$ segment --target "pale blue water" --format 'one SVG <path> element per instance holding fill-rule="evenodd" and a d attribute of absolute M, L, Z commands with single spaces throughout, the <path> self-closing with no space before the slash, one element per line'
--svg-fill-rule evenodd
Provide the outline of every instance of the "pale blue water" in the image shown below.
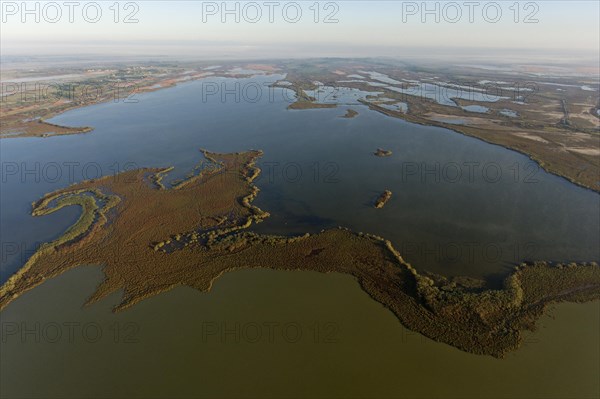
<path fill-rule="evenodd" d="M 515 111 L 507 109 L 504 109 L 500 111 L 500 114 L 513 118 L 517 117 L 518 115 L 519 114 Z"/>
<path fill-rule="evenodd" d="M 461 108 L 466 111 L 470 112 L 479 113 L 487 113 L 489 110 L 489 108 L 483 106 L 477 105 L 468 105 L 466 106 L 462 106 Z"/>

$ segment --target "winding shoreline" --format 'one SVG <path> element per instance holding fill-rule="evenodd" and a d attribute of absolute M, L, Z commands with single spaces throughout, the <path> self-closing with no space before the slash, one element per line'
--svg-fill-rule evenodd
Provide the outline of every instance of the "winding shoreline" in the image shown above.
<path fill-rule="evenodd" d="M 255 162 L 263 153 L 256 150 L 231 154 L 219 154 L 202 150 L 204 157 L 215 166 L 168 189 L 160 181 L 169 168 L 133 170 L 121 173 L 122 179 L 108 177 L 82 182 L 48 194 L 33 204 L 32 214 L 42 216 L 69 205 L 82 205 L 82 216 L 60 238 L 41 247 L 16 274 L 0 287 L 0 310 L 34 287 L 77 266 L 95 264 L 103 265 L 105 279 L 86 303 L 91 304 L 116 291 L 123 290 L 122 300 L 113 311 L 122 311 L 149 297 L 179 286 L 189 286 L 200 291 L 209 291 L 215 280 L 225 272 L 246 268 L 267 268 L 279 270 L 307 270 L 325 273 L 338 272 L 352 275 L 369 296 L 392 311 L 403 325 L 437 341 L 446 343 L 467 352 L 500 357 L 518 348 L 523 339 L 522 331 L 535 329 L 535 321 L 542 315 L 549 304 L 563 301 L 580 302 L 600 299 L 600 266 L 596 263 L 557 265 L 541 262 L 518 266 L 506 279 L 501 290 L 490 288 L 483 279 L 474 285 L 472 279 L 450 278 L 434 274 L 417 272 L 385 238 L 370 234 L 357 233 L 341 228 L 293 237 L 262 235 L 246 230 L 253 223 L 259 223 L 270 214 L 251 204 L 260 191 L 253 183 L 260 172 Z"/>
<path fill-rule="evenodd" d="M 394 118 L 398 118 L 410 123 L 447 129 L 465 136 L 480 140 L 486 143 L 499 146 L 508 150 L 514 151 L 527 157 L 538 165 L 546 172 L 562 178 L 575 185 L 595 192 L 600 194 L 600 183 L 596 182 L 595 186 L 588 182 L 583 181 L 561 170 L 554 166 L 548 165 L 548 162 L 528 151 L 507 144 L 503 144 L 470 131 L 472 129 L 477 129 L 472 126 L 464 126 L 437 121 L 406 113 L 394 112 L 371 102 L 360 99 L 358 101 L 372 110 Z M 57 136 L 83 134 L 93 131 L 94 127 L 88 126 L 76 127 L 64 126 L 47 122 L 46 120 L 60 115 L 68 111 L 84 107 L 108 102 L 112 98 L 108 97 L 88 104 L 75 104 L 59 111 L 45 115 L 34 122 L 66 130 L 62 133 L 50 134 L 42 133 L 38 134 L 34 133 L 12 134 L 0 135 L 0 139 L 34 137 L 47 138 Z M 306 95 L 302 89 L 295 87 L 298 100 L 288 105 L 288 110 L 301 110 L 327 108 L 336 108 L 338 104 L 320 104 L 313 101 L 314 99 Z M 157 87 L 144 87 L 141 94 L 175 87 L 183 82 L 172 82 L 172 78 L 166 79 L 170 84 Z M 203 79 L 208 76 L 197 76 L 183 83 L 188 83 L 199 79 Z"/>

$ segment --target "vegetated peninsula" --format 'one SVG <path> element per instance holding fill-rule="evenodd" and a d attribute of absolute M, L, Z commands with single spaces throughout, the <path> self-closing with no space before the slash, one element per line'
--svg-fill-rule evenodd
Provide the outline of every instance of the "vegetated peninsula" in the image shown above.
<path fill-rule="evenodd" d="M 81 205 L 82 213 L 78 221 L 59 238 L 40 247 L 27 263 L 0 288 L 0 310 L 27 291 L 49 279 L 77 266 L 93 264 L 104 265 L 105 279 L 86 303 L 93 303 L 118 290 L 123 290 L 122 300 L 114 311 L 120 311 L 146 298 L 182 285 L 208 291 L 213 281 L 225 272 L 243 268 L 263 268 L 345 273 L 352 275 L 372 298 L 390 309 L 405 326 L 437 341 L 444 342 L 468 352 L 499 357 L 520 346 L 523 330 L 532 330 L 548 304 L 563 301 L 581 302 L 600 298 L 600 268 L 597 263 L 554 265 L 542 262 L 519 266 L 506 279 L 502 290 L 487 288 L 484 282 L 473 284 L 472 279 L 450 278 L 416 271 L 384 238 L 338 228 L 311 235 L 291 237 L 260 235 L 247 230 L 249 226 L 266 218 L 269 214 L 251 204 L 259 190 L 252 183 L 261 171 L 254 165 L 261 151 L 229 154 L 204 153 L 207 163 L 199 173 L 177 183 L 165 184 L 163 179 L 170 169 L 141 169 L 75 184 L 70 187 L 48 194 L 33 204 L 33 216 L 46 215 L 70 205 Z"/>
<path fill-rule="evenodd" d="M 2 79 L 4 86 L 1 100 L 0 117 L 2 121 L 0 128 L 0 139 L 30 137 L 49 137 L 61 135 L 70 135 L 91 132 L 93 127 L 69 127 L 50 123 L 46 120 L 69 110 L 103 102 L 138 102 L 136 95 L 171 87 L 181 83 L 213 76 L 232 78 L 239 78 L 251 76 L 256 72 L 273 73 L 278 69 L 272 65 L 256 64 L 233 64 L 229 62 L 218 66 L 210 66 L 205 62 L 186 62 L 182 63 L 160 62 L 132 62 L 131 66 L 126 67 L 119 61 L 113 60 L 93 69 L 76 64 L 55 65 L 51 64 L 47 67 L 41 68 L 36 64 L 34 68 L 2 69 Z"/>
<path fill-rule="evenodd" d="M 62 80 L 53 81 L 53 72 L 58 73 L 56 68 L 50 68 L 35 72 L 33 78 L 24 71 L 10 71 L 4 94 L 0 114 L 3 123 L 0 127 L 0 139 L 26 137 L 47 137 L 87 133 L 94 129 L 88 126 L 78 127 L 62 126 L 45 121 L 68 110 L 108 101 L 119 102 L 134 101 L 133 97 L 137 94 L 173 86 L 183 79 L 197 79 L 206 75 L 201 73 L 187 75 L 182 68 L 169 67 L 140 66 L 127 68 L 108 66 L 94 70 L 78 67 L 72 67 L 58 71 L 71 72 Z M 11 73 L 16 74 L 15 81 L 11 83 Z M 26 83 L 27 78 L 32 78 L 34 82 Z M 19 83 L 19 78 L 25 78 L 24 83 Z M 36 72 L 42 76 L 35 76 Z"/>
<path fill-rule="evenodd" d="M 384 207 L 386 203 L 390 200 L 392 196 L 392 192 L 388 190 L 385 190 L 377 199 L 374 204 L 375 208 L 380 209 Z"/>

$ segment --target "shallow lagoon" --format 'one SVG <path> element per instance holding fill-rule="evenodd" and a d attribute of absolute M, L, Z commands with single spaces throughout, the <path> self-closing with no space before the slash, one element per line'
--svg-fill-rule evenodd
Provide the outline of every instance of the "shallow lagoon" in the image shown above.
<path fill-rule="evenodd" d="M 485 113 L 489 112 L 489 108 L 483 106 L 477 105 L 468 105 L 466 106 L 462 106 L 461 108 L 466 111 L 468 112 L 481 113 Z"/>
<path fill-rule="evenodd" d="M 3 238 L 29 250 L 63 232 L 77 217 L 77 209 L 66 209 L 42 218 L 30 217 L 30 204 L 45 193 L 83 179 L 130 168 L 176 166 L 173 178 L 185 176 L 201 159 L 199 147 L 224 153 L 259 148 L 266 152 L 259 164 L 263 171 L 257 183 L 261 191 L 255 203 L 273 215 L 253 229 L 269 234 L 300 234 L 338 226 L 388 237 L 415 268 L 452 275 L 465 274 L 480 276 L 506 273 L 514 264 L 526 259 L 589 261 L 600 259 L 600 243 L 598 194 L 573 185 L 558 177 L 546 173 L 524 155 L 443 129 L 413 124 L 369 110 L 366 106 L 352 105 L 360 113 L 352 119 L 341 118 L 347 109 L 286 110 L 294 95 L 287 89 L 266 88 L 282 75 L 238 79 L 209 78 L 138 96 L 138 103 L 106 103 L 71 111 L 50 120 L 54 123 L 78 126 L 90 125 L 96 128 L 89 134 L 48 138 L 3 139 L 0 150 L 4 165 L 15 163 L 17 174 L 5 174 L 0 195 Z M 2 259 L 2 280 L 15 272 L 31 252 L 13 250 Z M 393 199 L 382 210 L 375 210 L 372 203 L 385 188 L 395 193 Z M 372 155 L 377 147 L 393 151 L 392 157 L 380 158 Z M 260 98 L 256 100 L 256 87 L 263 87 Z M 230 94 L 236 86 L 241 95 Z M 29 168 L 39 172 L 20 173 Z M 209 96 L 217 86 L 220 92 Z"/>

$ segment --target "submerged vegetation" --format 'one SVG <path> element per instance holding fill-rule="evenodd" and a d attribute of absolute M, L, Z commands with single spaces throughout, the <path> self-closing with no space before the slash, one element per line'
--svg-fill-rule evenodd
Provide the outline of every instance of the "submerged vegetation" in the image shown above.
<path fill-rule="evenodd" d="M 321 103 L 317 102 L 315 98 L 307 95 L 303 89 L 298 86 L 294 87 L 296 95 L 296 101 L 288 105 L 288 109 L 298 110 L 307 109 L 330 108 L 335 108 L 338 106 L 335 104 L 325 103 Z"/>
<path fill-rule="evenodd" d="M 391 150 L 387 150 L 380 148 L 378 148 L 374 153 L 375 156 L 382 157 L 387 157 L 392 155 L 392 151 Z"/>
<path fill-rule="evenodd" d="M 114 311 L 120 311 L 146 298 L 179 286 L 188 286 L 208 292 L 214 280 L 226 272 L 242 268 L 262 268 L 346 273 L 352 275 L 371 297 L 391 310 L 403 325 L 426 336 L 468 352 L 499 357 L 520 346 L 523 330 L 534 330 L 536 321 L 550 303 L 562 301 L 581 302 L 600 298 L 600 268 L 596 263 L 559 265 L 540 262 L 518 266 L 505 280 L 502 289 L 491 288 L 486 282 L 465 278 L 452 278 L 419 272 L 404 260 L 388 240 L 372 235 L 352 232 L 341 228 L 293 237 L 262 235 L 247 231 L 250 225 L 261 221 L 270 215 L 251 204 L 260 190 L 252 184 L 260 171 L 254 163 L 262 154 L 259 150 L 233 154 L 218 154 L 204 151 L 204 156 L 212 166 L 170 188 L 163 185 L 162 179 L 171 169 L 142 169 L 124 172 L 116 178 L 108 177 L 83 182 L 47 195 L 33 205 L 33 215 L 41 216 L 71 205 L 81 206 L 82 214 L 78 221 L 58 239 L 42 246 L 18 273 L 11 277 L 0 289 L 0 310 L 27 291 L 49 279 L 80 265 L 98 264 L 104 266 L 105 279 L 86 303 L 93 303 L 118 290 L 123 290 L 122 300 Z"/>
<path fill-rule="evenodd" d="M 346 118 L 353 118 L 358 115 L 358 112 L 353 109 L 347 109 L 346 113 L 341 117 Z"/>

